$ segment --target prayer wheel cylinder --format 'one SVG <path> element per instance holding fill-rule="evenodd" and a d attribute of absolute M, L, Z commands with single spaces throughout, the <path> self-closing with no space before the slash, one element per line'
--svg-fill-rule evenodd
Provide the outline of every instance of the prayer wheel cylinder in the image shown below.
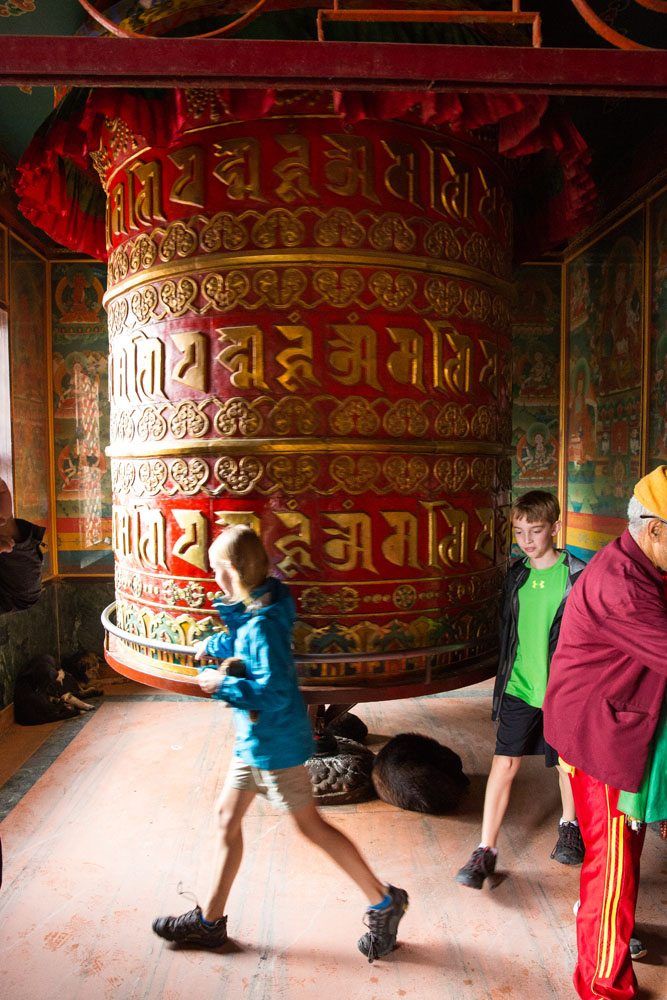
<path fill-rule="evenodd" d="M 196 669 L 183 648 L 219 626 L 211 601 L 216 595 L 207 549 L 225 525 L 246 521 L 261 532 L 277 571 L 291 585 L 299 616 L 294 639 L 302 685 L 371 685 L 430 680 L 490 655 L 495 645 L 495 608 L 508 553 L 509 323 L 511 208 L 501 161 L 480 140 L 404 123 L 371 119 L 349 126 L 317 95 L 287 98 L 264 117 L 250 121 L 219 121 L 203 111 L 193 90 L 184 119 L 162 145 L 147 147 L 117 120 L 107 121 L 97 158 L 108 200 L 111 444 L 116 572 L 116 631 L 109 636 L 109 659 L 119 670 L 157 686 L 191 685 Z M 159 652 L 141 639 L 167 643 Z"/>

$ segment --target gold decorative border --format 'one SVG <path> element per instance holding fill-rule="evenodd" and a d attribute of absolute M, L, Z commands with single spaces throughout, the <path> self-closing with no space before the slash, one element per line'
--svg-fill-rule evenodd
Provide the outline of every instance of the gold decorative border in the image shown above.
<path fill-rule="evenodd" d="M 132 451 L 127 451 L 118 446 L 110 446 L 104 452 L 110 459 L 129 459 L 159 457 L 177 457 L 222 454 L 229 452 L 248 454 L 291 454 L 307 452 L 314 454 L 340 453 L 347 454 L 353 452 L 377 454 L 382 452 L 395 453 L 428 454 L 504 455 L 509 451 L 504 444 L 473 441 L 468 442 L 392 441 L 381 439 L 360 440 L 352 438 L 294 438 L 284 439 L 265 438 L 261 439 L 227 439 L 205 440 L 185 439 L 173 444 L 157 445 L 151 443 L 135 446 Z"/>
<path fill-rule="evenodd" d="M 217 396 L 207 396 L 197 402 L 187 399 L 176 402 L 164 401 L 133 408 L 113 405 L 110 424 L 110 435 L 113 448 L 137 440 L 147 443 L 160 441 L 168 437 L 203 439 L 210 434 L 221 440 L 302 437 L 304 442 L 330 435 L 347 437 L 372 438 L 383 432 L 387 440 L 405 439 L 418 440 L 427 439 L 501 441 L 510 445 L 497 406 L 486 403 L 459 403 L 434 399 L 430 395 L 420 399 L 402 397 L 392 400 L 384 396 L 373 399 L 355 395 L 342 398 L 330 394 L 320 394 L 312 397 L 288 396 L 277 398 L 266 396 L 221 398 Z"/>
<path fill-rule="evenodd" d="M 511 300 L 514 293 L 514 283 L 500 279 L 472 266 L 455 262 L 446 262 L 409 255 L 393 255 L 375 251 L 356 253 L 346 251 L 305 249 L 297 251 L 281 251 L 268 254 L 262 251 L 251 251 L 245 254 L 213 254 L 205 258 L 199 257 L 184 261 L 159 265 L 118 283 L 103 296 L 103 303 L 105 307 L 116 298 L 151 281 L 174 278 L 179 275 L 190 277 L 194 274 L 218 268 L 266 267 L 272 265 L 298 267 L 303 265 L 317 267 L 386 267 L 390 269 L 465 279 L 476 285 L 482 285 Z"/>
<path fill-rule="evenodd" d="M 115 497 L 144 501 L 155 497 L 229 495 L 242 497 L 252 493 L 292 496 L 306 494 L 322 496 L 376 494 L 422 495 L 421 491 L 428 490 L 428 496 L 453 495 L 464 489 L 487 495 L 495 489 L 497 482 L 496 460 L 491 457 L 476 457 L 472 459 L 439 457 L 431 461 L 423 456 L 339 455 L 318 461 L 304 449 L 305 454 L 269 458 L 221 456 L 212 466 L 200 458 L 177 458 L 169 464 L 161 459 L 112 461 L 112 484 Z"/>
<path fill-rule="evenodd" d="M 200 214 L 131 237 L 114 249 L 109 256 L 109 281 L 112 288 L 132 275 L 151 273 L 162 264 L 189 261 L 194 268 L 202 256 L 218 267 L 221 253 L 224 261 L 227 255 L 294 251 L 356 253 L 387 253 L 401 257 L 410 253 L 414 257 L 436 262 L 444 260 L 473 267 L 499 280 L 510 280 L 511 264 L 507 250 L 497 240 L 478 231 L 422 216 L 405 216 L 396 212 L 374 213 L 367 209 L 355 213 L 342 206 L 324 211 L 314 206 L 304 206 L 293 211 L 283 207 L 274 207 L 263 213 L 256 210 L 247 210 L 237 213 L 228 210 L 220 211 L 211 217 Z M 307 226 L 306 216 L 315 216 Z M 423 253 L 413 253 L 419 247 Z"/>
<path fill-rule="evenodd" d="M 167 279 L 161 284 L 146 284 L 132 292 L 110 298 L 107 306 L 110 343 L 123 334 L 146 324 L 190 315 L 197 318 L 266 309 L 285 312 L 295 309 L 311 310 L 326 308 L 341 310 L 355 307 L 367 312 L 380 309 L 399 315 L 408 310 L 419 316 L 432 316 L 439 319 L 455 315 L 475 323 L 486 324 L 506 334 L 510 326 L 509 299 L 471 282 L 464 288 L 451 277 L 404 273 L 393 274 L 388 271 L 373 271 L 368 274 L 352 268 L 300 268 L 288 266 L 284 268 L 263 267 L 255 271 L 252 282 L 242 269 L 184 275 L 177 280 Z M 369 301 L 362 298 L 368 291 Z"/>

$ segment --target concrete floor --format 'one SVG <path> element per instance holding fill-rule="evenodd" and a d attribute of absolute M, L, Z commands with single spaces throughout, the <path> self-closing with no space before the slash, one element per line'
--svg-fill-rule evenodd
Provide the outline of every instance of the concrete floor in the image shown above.
<path fill-rule="evenodd" d="M 430 817 L 402 811 L 380 802 L 328 809 L 325 814 L 360 845 L 380 876 L 408 889 L 412 903 L 399 931 L 400 948 L 389 958 L 369 966 L 356 949 L 364 903 L 357 890 L 293 830 L 290 822 L 259 801 L 250 811 L 245 826 L 246 859 L 228 905 L 230 944 L 219 953 L 173 951 L 150 932 L 152 916 L 191 908 L 177 893 L 177 884 L 203 896 L 212 857 L 213 803 L 225 773 L 232 743 L 231 714 L 222 705 L 164 695 L 129 685 L 114 687 L 93 716 L 53 726 L 26 729 L 10 726 L 0 736 L 0 827 L 5 859 L 4 883 L 0 896 L 0 994 L 13 1000 L 140 1000 L 195 1000 L 223 997 L 233 1000 L 370 1000 L 409 997 L 425 1000 L 526 1000 L 575 997 L 570 984 L 575 955 L 572 905 L 578 894 L 578 872 L 549 860 L 559 814 L 557 781 L 536 758 L 523 764 L 501 837 L 499 866 L 507 875 L 496 889 L 478 892 L 458 886 L 451 878 L 478 841 L 483 789 L 493 747 L 489 684 L 438 697 L 364 706 L 356 710 L 372 730 L 371 748 L 399 731 L 420 731 L 460 751 L 473 786 L 461 812 L 449 817 Z M 636 966 L 643 998 L 665 998 L 665 846 L 649 831 L 645 851 L 637 926 L 651 953 Z"/>

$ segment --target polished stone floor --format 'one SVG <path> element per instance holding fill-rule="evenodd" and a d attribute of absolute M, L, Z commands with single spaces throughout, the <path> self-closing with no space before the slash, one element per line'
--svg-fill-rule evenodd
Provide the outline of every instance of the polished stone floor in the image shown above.
<path fill-rule="evenodd" d="M 173 951 L 150 933 L 152 916 L 190 908 L 177 886 L 203 896 L 212 859 L 213 801 L 224 777 L 232 743 L 231 714 L 223 705 L 160 694 L 130 685 L 114 686 L 95 714 L 57 725 L 27 729 L 9 726 L 0 735 L 0 827 L 5 861 L 0 903 L 0 994 L 13 1000 L 140 1000 L 195 1000 L 223 997 L 232 1000 L 388 1000 L 405 997 L 427 1000 L 558 1000 L 575 995 L 570 985 L 574 956 L 573 904 L 578 894 L 578 871 L 549 861 L 559 815 L 557 782 L 538 759 L 525 762 L 519 775 L 500 843 L 501 884 L 478 892 L 458 886 L 451 878 L 478 841 L 482 796 L 493 744 L 488 684 L 443 696 L 363 706 L 356 710 L 370 728 L 372 749 L 397 732 L 420 731 L 459 750 L 473 785 L 463 807 L 456 815 L 435 818 L 402 811 L 380 802 L 328 809 L 325 815 L 357 842 L 382 878 L 408 888 L 412 904 L 400 928 L 400 946 L 388 959 L 369 965 L 356 949 L 364 903 L 357 890 L 293 829 L 291 822 L 260 801 L 252 807 L 244 826 L 246 857 L 228 906 L 231 943 L 219 953 Z M 645 847 L 637 925 L 651 952 L 636 968 L 644 998 L 665 998 L 665 846 L 650 832 Z"/>

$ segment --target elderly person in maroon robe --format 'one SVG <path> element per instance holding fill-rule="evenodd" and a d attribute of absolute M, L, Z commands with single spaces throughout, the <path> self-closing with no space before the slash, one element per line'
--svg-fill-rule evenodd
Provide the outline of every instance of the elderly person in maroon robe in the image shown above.
<path fill-rule="evenodd" d="M 573 982 L 581 1000 L 628 1000 L 637 996 L 637 986 L 628 946 L 633 930 L 644 827 L 633 830 L 617 807 L 619 790 L 637 791 L 641 783 L 667 689 L 667 613 L 662 578 L 667 568 L 667 466 L 661 466 L 638 482 L 628 508 L 628 529 L 596 554 L 575 585 L 566 607 L 543 707 L 545 737 L 570 771 L 577 815 L 585 846 L 577 924 L 578 959 Z"/>

